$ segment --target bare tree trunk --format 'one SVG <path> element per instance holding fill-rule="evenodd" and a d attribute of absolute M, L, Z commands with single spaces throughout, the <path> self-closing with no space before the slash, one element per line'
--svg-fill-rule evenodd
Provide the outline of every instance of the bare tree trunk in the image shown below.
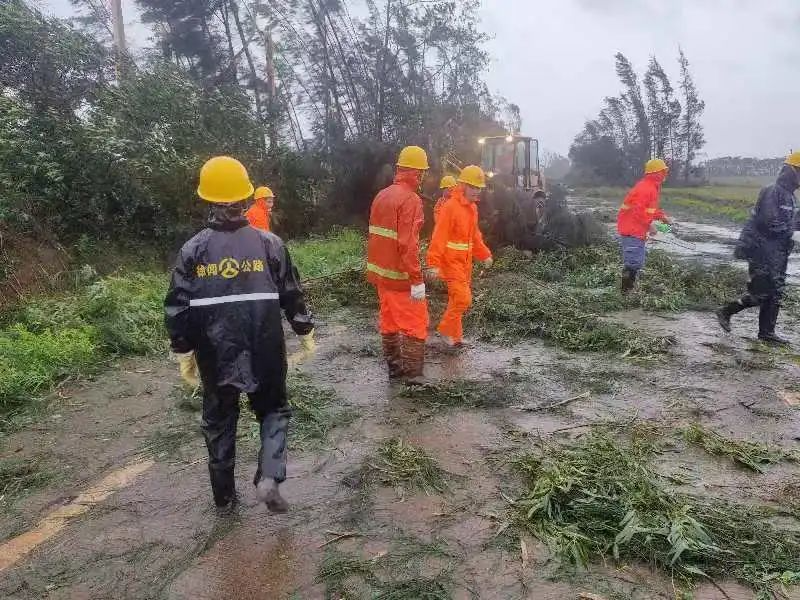
<path fill-rule="evenodd" d="M 224 2 L 221 7 L 221 14 L 229 50 L 229 59 L 231 66 L 234 63 L 236 54 L 234 49 L 230 24 L 230 15 L 228 2 Z M 234 65 L 233 70 L 235 79 L 236 69 Z"/>
<path fill-rule="evenodd" d="M 328 72 L 329 80 L 329 85 L 326 86 L 326 96 L 332 97 L 335 105 L 339 123 L 340 126 L 345 125 L 352 135 L 353 133 L 349 120 L 341 105 L 335 74 L 328 50 L 327 29 L 325 23 L 324 17 L 319 13 L 314 5 L 314 0 L 309 0 L 309 6 L 322 44 L 324 65 Z M 321 9 L 327 11 L 326 7 L 322 4 Z"/>
<path fill-rule="evenodd" d="M 253 59 L 249 47 L 249 42 L 244 33 L 238 10 L 238 6 L 236 0 L 229 0 L 231 9 L 242 46 L 248 65 L 253 83 L 253 88 L 255 100 L 257 116 L 259 123 L 263 125 L 263 107 L 261 98 L 259 81 Z M 262 132 L 260 132 L 260 139 L 263 152 L 266 154 L 266 142 Z"/>
<path fill-rule="evenodd" d="M 355 105 L 357 130 L 361 133 L 363 130 L 363 114 L 359 96 L 347 63 L 347 58 L 334 24 L 330 16 L 330 12 L 326 11 L 326 15 L 335 41 L 338 49 L 341 61 L 339 70 L 345 81 L 345 85 L 349 86 L 353 101 Z"/>
<path fill-rule="evenodd" d="M 267 103 L 268 134 L 270 150 L 276 149 L 278 143 L 278 138 L 275 95 L 276 97 L 276 90 L 274 60 L 274 45 L 271 30 L 271 24 L 267 24 L 264 35 L 265 40 L 267 86 L 268 90 Z M 294 123 L 290 117 L 290 124 L 294 135 Z"/>
<path fill-rule="evenodd" d="M 386 0 L 386 24 L 385 29 L 384 42 L 378 67 L 377 87 L 378 107 L 377 111 L 376 134 L 379 141 L 383 141 L 383 135 L 385 108 L 385 87 L 386 65 L 386 56 L 388 52 L 389 37 L 390 33 L 391 4 L 391 0 Z"/>

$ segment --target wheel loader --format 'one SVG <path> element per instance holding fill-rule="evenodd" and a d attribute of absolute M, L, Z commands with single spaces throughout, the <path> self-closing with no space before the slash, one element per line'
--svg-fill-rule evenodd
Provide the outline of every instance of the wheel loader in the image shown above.
<path fill-rule="evenodd" d="M 536 138 L 519 135 L 481 137 L 477 140 L 481 157 L 481 165 L 487 176 L 487 191 L 480 205 L 480 212 L 487 236 L 494 245 L 512 245 L 523 250 L 536 250 L 583 245 L 595 237 L 598 228 L 588 215 L 576 215 L 568 211 L 566 205 L 566 195 L 562 186 L 548 187 L 539 160 L 539 144 Z M 442 161 L 445 171 L 456 175 L 463 165 L 454 155 L 449 154 Z"/>

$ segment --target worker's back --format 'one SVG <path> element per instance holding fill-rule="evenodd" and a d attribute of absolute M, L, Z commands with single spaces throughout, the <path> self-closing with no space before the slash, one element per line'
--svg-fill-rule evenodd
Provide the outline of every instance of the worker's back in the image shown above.
<path fill-rule="evenodd" d="M 411 184 L 398 174 L 393 184 L 379 192 L 373 201 L 370 211 L 369 234 L 367 253 L 367 279 L 375 285 L 384 285 L 393 289 L 409 289 L 412 281 L 421 280 L 421 272 L 417 255 L 419 233 L 424 219 L 421 199 L 415 192 Z"/>
<path fill-rule="evenodd" d="M 281 305 L 286 308 L 287 316 L 298 334 L 306 333 L 303 323 L 296 322 L 295 304 L 303 301 L 298 279 L 282 240 L 273 234 L 249 228 L 247 219 L 240 214 L 232 218 L 218 218 L 184 245 L 173 278 L 172 289 L 167 299 L 167 323 L 170 329 L 188 337 L 189 345 L 196 349 L 198 362 L 207 372 L 216 373 L 216 386 L 232 385 L 246 392 L 255 391 L 261 384 L 282 380 L 283 361 L 274 358 L 285 356 L 284 338 L 281 320 Z"/>

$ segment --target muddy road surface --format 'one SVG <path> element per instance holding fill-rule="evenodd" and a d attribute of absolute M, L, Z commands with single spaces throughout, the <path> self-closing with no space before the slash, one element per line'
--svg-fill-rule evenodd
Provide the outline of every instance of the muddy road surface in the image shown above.
<path fill-rule="evenodd" d="M 567 598 L 641 599 L 677 597 L 673 580 L 643 564 L 594 564 L 587 570 L 564 569 L 545 544 L 532 537 L 510 535 L 509 499 L 519 495 L 520 482 L 507 463 L 520 446 L 544 439 L 568 443 L 581 437 L 593 423 L 645 420 L 679 429 L 693 422 L 733 439 L 754 440 L 791 452 L 800 450 L 800 370 L 794 353 L 771 350 L 753 343 L 755 314 L 738 319 L 733 336 L 721 333 L 709 313 L 649 314 L 632 311 L 614 316 L 653 332 L 672 335 L 677 342 L 668 358 L 644 362 L 602 353 L 570 353 L 536 340 L 508 347 L 476 342 L 460 354 L 450 354 L 431 341 L 427 373 L 432 381 L 475 382 L 486 390 L 482 403 L 444 405 L 408 397 L 403 388 L 388 384 L 379 354 L 379 344 L 369 312 L 344 310 L 324 317 L 318 328 L 319 351 L 298 368 L 311 384 L 336 391 L 335 401 L 327 409 L 325 435 L 291 450 L 285 495 L 292 505 L 288 515 L 272 515 L 256 502 L 252 480 L 257 452 L 249 413 L 241 413 L 236 481 L 243 501 L 234 516 L 218 517 L 212 507 L 199 420 L 199 400 L 181 388 L 173 363 L 154 358 L 125 361 L 93 380 L 61 387 L 45 412 L 2 440 L 2 455 L 17 458 L 46 476 L 39 488 L 0 503 L 0 597 L 11 599 L 214 599 L 421 598 L 561 600 Z M 786 508 L 787 497 L 800 501 L 800 466 L 783 461 L 755 474 L 727 458 L 709 455 L 677 437 L 656 467 L 682 490 L 693 494 Z M 436 477 L 421 485 L 398 474 L 383 453 L 389 440 L 425 453 L 436 467 Z M 700 582 L 693 596 L 699 600 L 750 599 L 754 592 L 734 581 Z M 796 324 L 783 323 L 796 347 L 800 347 Z M 787 588 L 787 597 L 800 599 L 800 588 Z M 786 528 L 799 523 L 787 518 Z"/>

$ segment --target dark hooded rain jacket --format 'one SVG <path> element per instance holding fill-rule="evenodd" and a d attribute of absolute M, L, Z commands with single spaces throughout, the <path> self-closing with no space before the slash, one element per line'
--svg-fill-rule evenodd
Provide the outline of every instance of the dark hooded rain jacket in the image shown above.
<path fill-rule="evenodd" d="M 793 247 L 792 237 L 796 227 L 796 201 L 793 193 L 798 187 L 798 178 L 791 166 L 784 165 L 775 184 L 763 188 L 760 192 L 756 205 L 742 231 L 736 249 L 736 257 L 764 267 L 778 274 L 782 271 L 785 275 L 787 259 Z"/>
<path fill-rule="evenodd" d="M 207 228 L 198 233 L 183 246 L 178 257 L 165 303 L 166 321 L 173 351 L 181 354 L 194 349 L 204 386 L 233 386 L 246 393 L 252 393 L 264 387 L 282 386 L 286 371 L 286 353 L 281 317 L 282 309 L 295 334 L 306 335 L 313 329 L 312 317 L 305 304 L 298 273 L 292 264 L 289 253 L 282 240 L 273 234 L 250 227 L 240 208 L 235 206 L 214 206 Z"/>

